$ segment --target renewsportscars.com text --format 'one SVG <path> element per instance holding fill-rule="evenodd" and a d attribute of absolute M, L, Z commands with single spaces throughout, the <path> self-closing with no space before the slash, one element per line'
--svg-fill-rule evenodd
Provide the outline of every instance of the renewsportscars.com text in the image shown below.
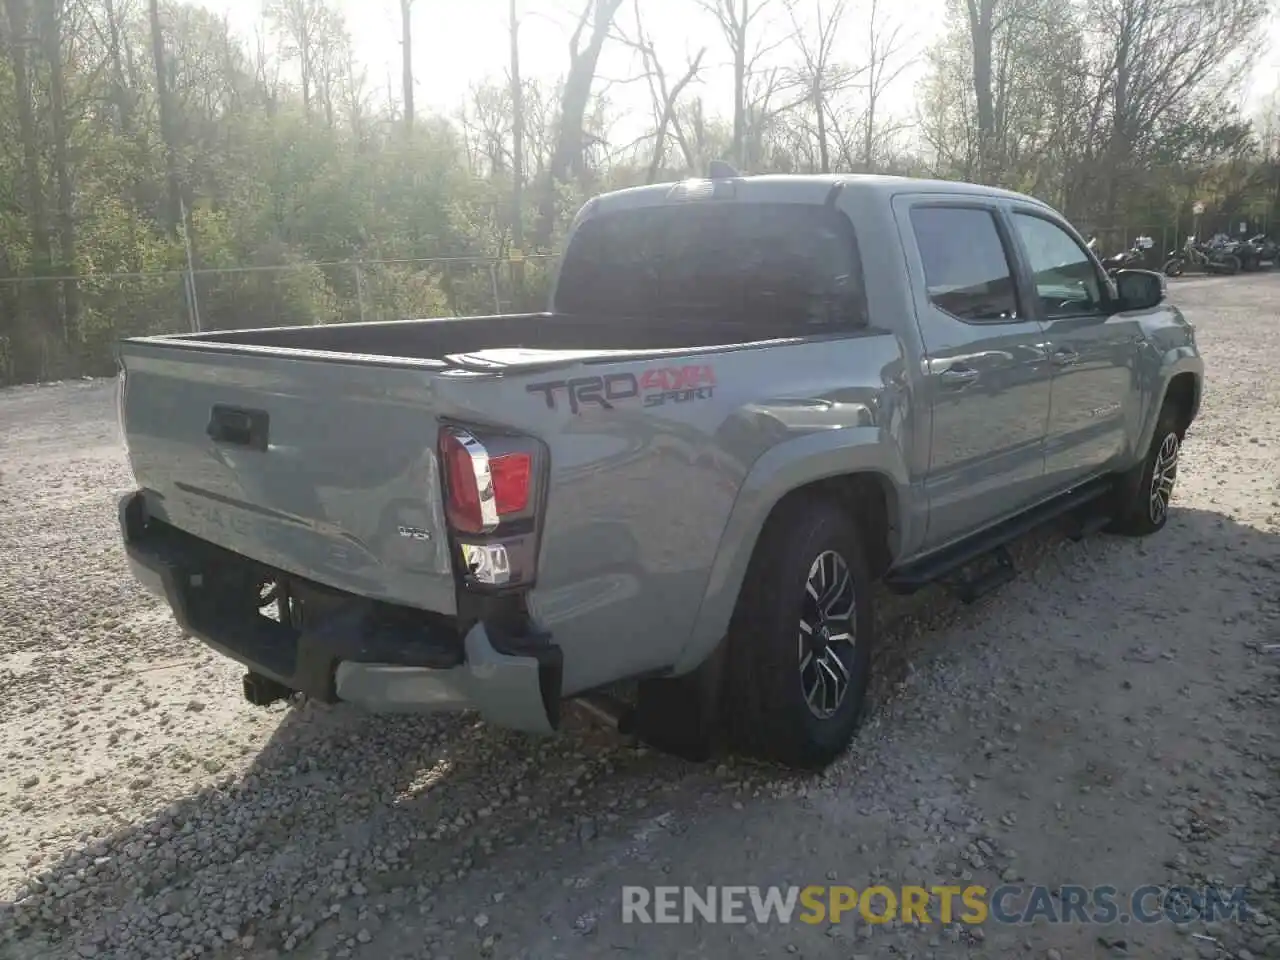
<path fill-rule="evenodd" d="M 849 886 L 722 886 L 718 887 L 626 886 L 622 888 L 622 922 L 627 923 L 781 923 L 834 924 L 857 918 L 876 925 L 897 919 L 904 923 L 980 925 L 989 921 L 1004 924 L 1056 923 L 1137 924 L 1243 921 L 1250 915 L 1244 886 L 1231 889 L 1143 886 L 1124 895 L 1114 886 L 1059 886 L 1009 884 L 991 889 L 980 885 L 958 886 L 948 885 L 856 888 Z"/>

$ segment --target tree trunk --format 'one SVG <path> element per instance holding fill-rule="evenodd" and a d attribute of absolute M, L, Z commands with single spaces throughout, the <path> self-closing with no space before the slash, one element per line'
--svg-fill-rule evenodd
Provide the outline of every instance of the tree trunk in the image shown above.
<path fill-rule="evenodd" d="M 512 110 L 512 214 L 511 218 L 512 246 L 518 257 L 512 265 L 513 299 L 513 312 L 524 310 L 524 265 L 523 261 L 524 233 L 523 229 L 524 153 L 524 103 L 519 50 L 519 22 L 517 16 L 517 0 L 509 0 L 510 73 Z"/>
<path fill-rule="evenodd" d="M 164 41 L 160 17 L 158 0 L 149 0 L 149 18 L 155 73 L 161 135 L 163 141 L 167 188 L 167 208 L 162 219 L 172 236 L 177 234 L 180 216 L 180 195 L 172 102 L 169 91 L 164 48 Z"/>
<path fill-rule="evenodd" d="M 830 161 L 827 138 L 825 108 L 821 75 L 814 79 L 813 101 L 816 114 L 817 132 L 821 173 L 826 174 L 830 173 Z"/>
<path fill-rule="evenodd" d="M 61 263 L 58 273 L 70 279 L 62 281 L 64 311 L 63 320 L 63 341 L 69 345 L 78 328 L 79 308 L 79 286 L 75 277 L 78 262 L 76 230 L 73 212 L 74 190 L 69 157 L 69 125 L 66 111 L 65 84 L 61 39 L 60 4 L 50 0 L 42 0 L 39 6 L 40 14 L 39 31 L 49 75 L 49 89 L 53 146 L 53 170 L 57 193 L 57 229 Z"/>
<path fill-rule="evenodd" d="M 977 110 L 979 166 L 979 179 L 989 180 L 993 172 L 994 162 L 993 157 L 995 121 L 992 87 L 993 15 L 994 0 L 967 0 L 972 50 L 974 90 Z"/>
<path fill-rule="evenodd" d="M 745 164 L 746 102 L 746 51 L 748 8 L 749 0 L 741 0 L 739 16 L 735 25 L 735 33 L 733 45 L 734 69 L 733 161 L 740 165 Z"/>
<path fill-rule="evenodd" d="M 133 138 L 135 129 L 133 122 L 134 110 L 133 92 L 128 83 L 123 60 L 119 16 L 116 11 L 113 0 L 103 0 L 108 29 L 107 33 L 108 53 L 111 63 L 113 94 L 117 109 L 120 131 L 126 138 Z"/>
<path fill-rule="evenodd" d="M 665 97 L 656 136 L 655 148 L 647 174 L 646 183 L 651 184 L 656 182 L 665 153 L 665 148 L 668 129 L 675 126 L 679 139 L 683 142 L 675 112 L 679 98 L 684 90 L 696 77 L 700 68 L 701 61 L 707 50 L 704 46 L 690 63 L 687 72 L 669 91 L 663 90 Z M 682 146 L 689 166 L 694 166 L 687 146 Z"/>
<path fill-rule="evenodd" d="M 1109 217 L 1116 217 L 1122 177 L 1128 150 L 1128 125 L 1130 70 L 1129 24 L 1127 18 L 1122 24 L 1116 53 L 1111 131 L 1107 147 L 1108 160 L 1106 174 L 1106 211 Z"/>
<path fill-rule="evenodd" d="M 567 181 L 571 172 L 581 169 L 583 150 L 585 116 L 600 55 L 612 23 L 622 0 L 593 0 L 580 21 L 570 46 L 571 60 L 569 72 L 564 83 L 556 141 L 545 182 L 539 212 L 536 239 L 541 249 L 550 246 L 554 232 L 557 185 Z M 589 18 L 591 22 L 591 35 L 584 50 L 579 47 L 582 32 Z"/>
<path fill-rule="evenodd" d="M 305 10 L 301 15 L 298 39 L 299 47 L 301 89 L 305 116 L 310 118 L 312 111 L 312 83 L 313 79 L 312 42 L 309 26 L 307 19 L 308 14 Z"/>
<path fill-rule="evenodd" d="M 412 33 L 411 14 L 412 0 L 400 0 L 400 7 L 402 26 L 402 75 L 404 122 L 407 133 L 412 131 L 415 117 L 414 96 L 414 83 L 412 53 Z"/>
<path fill-rule="evenodd" d="M 27 46 L 29 39 L 28 0 L 5 0 L 10 32 L 10 55 L 14 84 L 22 162 L 22 182 L 30 241 L 34 283 L 24 286 L 22 300 L 31 306 L 20 313 L 28 319 L 14 345 L 16 378 L 23 381 L 41 379 L 60 369 L 63 352 L 55 335 L 56 299 L 47 279 L 51 272 L 51 243 L 40 163 L 40 151 Z"/>
<path fill-rule="evenodd" d="M 870 41 L 869 45 L 870 57 L 868 67 L 868 105 L 864 135 L 863 166 L 866 172 L 874 172 L 874 150 L 876 110 L 879 91 L 877 71 L 878 61 L 878 44 L 877 3 L 872 0 L 870 11 Z"/>

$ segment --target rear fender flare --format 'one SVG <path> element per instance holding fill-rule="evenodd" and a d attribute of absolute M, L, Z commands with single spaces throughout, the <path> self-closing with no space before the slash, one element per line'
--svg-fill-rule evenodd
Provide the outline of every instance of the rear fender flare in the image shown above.
<path fill-rule="evenodd" d="M 913 525 L 923 523 L 902 507 L 909 502 L 907 475 L 903 458 L 895 445 L 885 442 L 882 431 L 872 425 L 809 433 L 775 446 L 758 459 L 742 484 L 723 532 L 691 634 L 672 670 L 677 676 L 693 670 L 709 656 L 726 633 L 756 542 L 773 507 L 787 494 L 809 484 L 833 477 L 858 473 L 875 474 L 887 479 L 893 490 L 898 516 L 890 518 L 890 551 L 897 556 L 901 546 L 918 538 Z"/>

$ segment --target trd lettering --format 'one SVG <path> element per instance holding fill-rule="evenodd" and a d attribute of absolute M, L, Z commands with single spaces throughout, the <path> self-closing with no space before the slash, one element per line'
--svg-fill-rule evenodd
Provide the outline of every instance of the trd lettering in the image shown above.
<path fill-rule="evenodd" d="M 608 410 L 613 409 L 614 402 L 639 396 L 639 387 L 636 377 L 629 373 L 617 373 L 604 376 L 583 377 L 560 381 L 551 381 L 527 385 L 526 390 L 531 393 L 542 393 L 548 409 L 557 409 L 556 392 L 563 390 L 567 396 L 570 412 L 578 415 L 583 405 L 592 404 Z"/>

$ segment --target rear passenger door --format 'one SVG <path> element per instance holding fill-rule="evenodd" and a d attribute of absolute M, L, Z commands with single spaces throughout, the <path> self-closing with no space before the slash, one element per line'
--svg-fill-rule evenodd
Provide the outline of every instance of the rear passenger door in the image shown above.
<path fill-rule="evenodd" d="M 1045 450 L 1047 482 L 1056 489 L 1104 471 L 1129 448 L 1127 424 L 1138 422 L 1136 369 L 1133 361 L 1142 342 L 1142 329 L 1136 316 L 1113 311 L 1109 287 L 1100 269 L 1074 236 L 1046 211 L 1014 205 L 1010 215 L 1034 288 L 1033 310 L 1044 326 L 1054 375 Z"/>
<path fill-rule="evenodd" d="M 1026 308 L 1012 241 L 994 203 L 934 196 L 899 197 L 894 205 L 913 283 L 917 317 L 925 351 L 924 398 L 932 412 L 929 466 L 925 482 L 930 505 L 925 547 L 933 549 L 1020 511 L 1041 497 L 1045 489 L 1043 447 L 1049 414 L 1052 371 L 1047 361 L 1042 326 Z"/>

